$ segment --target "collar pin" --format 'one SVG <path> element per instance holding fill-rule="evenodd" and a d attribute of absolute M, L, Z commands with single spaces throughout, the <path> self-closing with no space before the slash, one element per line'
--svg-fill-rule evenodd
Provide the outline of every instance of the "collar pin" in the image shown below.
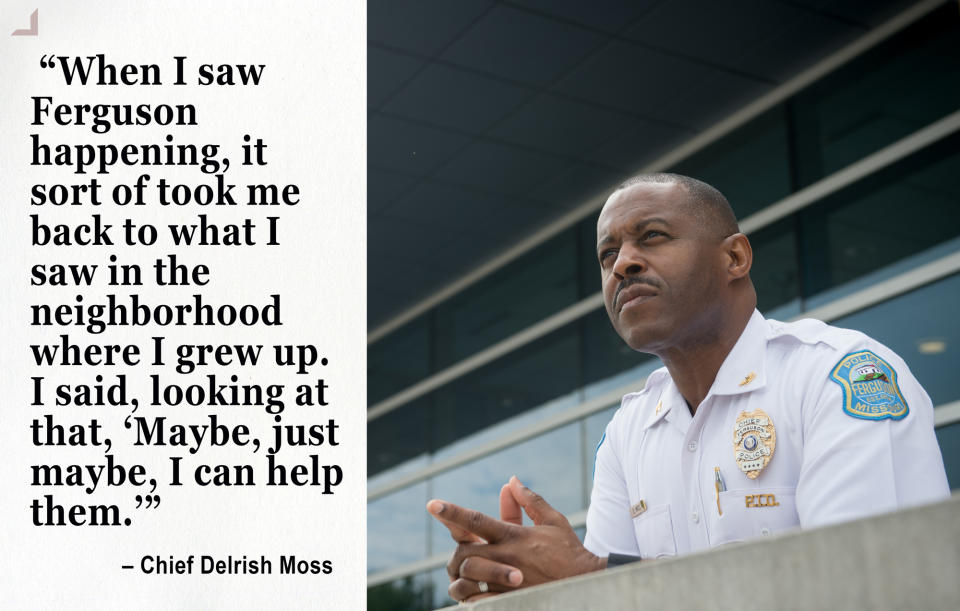
<path fill-rule="evenodd" d="M 754 372 L 750 372 L 739 384 L 739 386 L 743 387 L 751 383 L 756 377 L 756 373 Z"/>

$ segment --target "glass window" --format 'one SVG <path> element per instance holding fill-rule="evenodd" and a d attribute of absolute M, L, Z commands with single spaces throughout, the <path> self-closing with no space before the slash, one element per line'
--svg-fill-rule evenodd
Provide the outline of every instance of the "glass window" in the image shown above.
<path fill-rule="evenodd" d="M 617 390 L 621 396 L 630 392 L 635 392 L 643 389 L 647 377 L 654 371 L 662 367 L 663 363 L 657 357 L 644 361 L 640 364 L 594 383 L 590 384 L 583 389 L 584 399 L 590 399 Z"/>
<path fill-rule="evenodd" d="M 428 394 L 368 422 L 367 427 L 368 478 L 389 468 L 412 460 L 431 451 L 430 426 L 434 396 Z"/>
<path fill-rule="evenodd" d="M 912 372 L 930 396 L 935 406 L 960 399 L 960 385 L 956 373 L 956 365 L 960 360 L 960 326 L 956 322 L 956 301 L 960 291 L 960 273 L 835 321 L 835 326 L 859 330 L 888 346 L 904 359 Z"/>
<path fill-rule="evenodd" d="M 367 482 L 368 493 L 374 491 L 385 485 L 390 484 L 397 479 L 419 471 L 429 466 L 430 462 L 430 456 L 424 452 L 414 458 L 397 464 L 390 464 L 387 469 L 380 471 L 374 475 L 368 475 Z"/>
<path fill-rule="evenodd" d="M 628 348 L 612 329 L 604 310 L 598 310 L 506 355 L 368 423 L 368 476 L 373 476 L 390 467 L 426 454 L 437 456 L 450 455 L 445 449 L 458 442 L 462 446 L 458 451 L 477 445 L 469 439 L 489 439 L 494 433 L 487 429 L 512 420 L 508 427 L 513 430 L 582 401 L 586 373 L 593 388 L 606 378 L 625 372 L 639 381 L 647 370 L 637 373 L 637 366 L 658 363 L 651 356 L 635 352 Z M 594 388 L 592 394 L 610 389 Z"/>
<path fill-rule="evenodd" d="M 605 308 L 601 308 L 583 317 L 580 322 L 583 329 L 583 364 L 585 383 L 591 384 L 636 367 L 641 364 L 654 361 L 655 357 L 649 354 L 637 352 L 628 346 L 613 328 Z"/>
<path fill-rule="evenodd" d="M 726 196 L 739 220 L 789 195 L 791 191 L 791 182 L 786 124 L 783 106 L 777 106 L 676 165 L 669 171 L 690 176 L 711 184 Z"/>
<path fill-rule="evenodd" d="M 433 495 L 456 504 L 481 511 L 495 517 L 499 516 L 499 495 L 501 487 L 515 474 L 522 482 L 542 496 L 558 511 L 570 513 L 583 509 L 584 479 L 581 464 L 582 443 L 579 423 L 575 422 L 437 476 L 433 480 Z M 441 553 L 452 550 L 455 546 L 447 530 L 439 522 L 432 521 L 433 548 L 430 553 Z"/>
<path fill-rule="evenodd" d="M 946 5 L 794 97 L 787 106 L 776 107 L 671 168 L 704 180 L 723 190 L 741 219 L 790 194 L 792 183 L 803 187 L 960 108 L 960 55 L 954 52 L 960 21 L 953 6 Z M 593 264 L 594 218 L 590 217 L 457 295 L 436 308 L 435 356 L 432 364 L 427 315 L 370 346 L 368 397 L 372 404 L 524 328 L 594 292 L 599 285 L 598 272 Z M 939 212 L 930 202 L 938 198 L 956 202 L 956 187 L 930 191 L 929 179 L 943 188 L 943 176 L 916 176 L 882 185 L 876 179 L 828 199 L 838 211 L 820 219 L 812 210 L 805 214 L 804 235 L 808 233 L 804 277 L 808 296 L 857 276 L 877 258 L 871 253 L 862 256 L 863 245 L 890 216 L 891 209 L 919 194 L 922 224 Z M 764 257 L 756 270 L 758 279 L 765 273 L 760 308 L 769 309 L 784 301 L 791 288 L 792 267 L 777 270 L 759 269 L 776 258 Z M 895 260 L 914 251 L 901 243 L 885 249 L 887 259 Z M 941 231 L 956 224 L 956 212 L 948 211 L 947 222 L 934 222 Z M 786 236 L 781 234 L 768 246 L 777 251 L 788 247 Z M 958 160 L 941 152 L 945 167 Z M 790 176 L 791 142 L 795 176 Z M 839 205 L 852 198 L 859 200 L 850 206 Z M 822 243 L 834 249 L 820 253 Z M 956 149 L 958 142 L 944 143 Z"/>
<path fill-rule="evenodd" d="M 541 405 L 552 399 L 581 386 L 579 372 L 579 340 L 575 324 L 571 324 L 531 343 L 490 364 L 457 379 L 435 391 L 437 407 L 431 422 L 432 448 L 439 448 L 505 419 Z"/>
<path fill-rule="evenodd" d="M 960 422 L 957 422 L 937 428 L 936 433 L 940 447 L 949 483 L 951 490 L 955 490 L 960 489 Z"/>
<path fill-rule="evenodd" d="M 580 297 L 585 298 L 594 294 L 601 289 L 601 279 L 600 268 L 597 256 L 597 231 L 596 226 L 599 213 L 589 215 L 589 216 L 577 224 L 577 230 L 580 242 L 580 253 L 578 257 L 580 280 Z"/>
<path fill-rule="evenodd" d="M 960 235 L 960 172 L 960 135 L 953 135 L 824 199 L 820 202 L 800 212 L 803 267 L 802 275 L 807 309 L 832 300 L 849 291 L 845 288 L 825 292 L 871 274 L 877 279 L 889 277 L 882 269 Z"/>
<path fill-rule="evenodd" d="M 571 228 L 544 243 L 453 297 L 436 308 L 436 325 L 437 367 L 442 368 L 455 363 L 529 326 L 575 302 L 578 298 L 577 275 L 578 256 L 576 231 Z"/>
<path fill-rule="evenodd" d="M 795 218 L 790 217 L 754 232 L 749 238 L 754 252 L 754 261 L 750 275 L 757 292 L 758 309 L 763 312 L 769 312 L 792 301 L 798 300 L 800 294 L 799 271 L 796 234 L 794 230 Z"/>
<path fill-rule="evenodd" d="M 818 82 L 795 97 L 791 104 L 795 122 L 800 188 L 839 170 L 960 108 L 960 55 L 955 47 L 960 33 L 960 18 L 955 5 L 948 4 Z"/>
<path fill-rule="evenodd" d="M 383 399 L 412 385 L 430 374 L 431 370 L 430 364 L 428 322 L 427 316 L 420 316 L 368 347 L 368 403 L 372 405 Z"/>
<path fill-rule="evenodd" d="M 450 583 L 448 575 L 445 568 L 440 568 L 430 572 L 430 577 L 432 584 L 433 605 L 432 609 L 439 609 L 451 606 L 458 605 L 457 601 L 453 601 L 448 594 L 448 590 Z"/>
<path fill-rule="evenodd" d="M 367 541 L 368 573 L 373 573 L 402 564 L 422 559 L 427 554 L 427 522 L 432 520 L 425 510 L 428 494 L 426 482 L 422 482 L 367 503 Z"/>
<path fill-rule="evenodd" d="M 495 424 L 460 439 L 453 443 L 437 449 L 433 455 L 434 462 L 457 456 L 477 448 L 502 439 L 506 436 L 539 425 L 542 421 L 555 415 L 566 412 L 582 403 L 584 397 L 580 391 L 573 391 L 559 397 L 532 409 L 520 413 L 500 421 Z"/>
<path fill-rule="evenodd" d="M 420 574 L 411 576 L 369 588 L 367 592 L 367 611 L 431 611 L 438 608 L 434 603 L 434 584 L 429 575 Z"/>

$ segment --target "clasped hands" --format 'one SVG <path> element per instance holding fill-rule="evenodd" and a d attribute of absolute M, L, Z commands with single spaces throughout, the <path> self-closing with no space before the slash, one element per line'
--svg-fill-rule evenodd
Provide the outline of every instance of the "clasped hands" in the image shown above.
<path fill-rule="evenodd" d="M 446 568 L 451 582 L 448 591 L 452 599 L 459 601 L 474 601 L 500 593 L 602 569 L 606 566 L 606 559 L 598 557 L 585 549 L 564 515 L 553 508 L 541 497 L 525 486 L 514 476 L 500 491 L 500 521 L 480 512 L 460 507 L 446 501 L 432 500 L 427 503 L 427 511 L 446 526 L 458 545 Z M 524 511 L 533 522 L 534 526 L 522 526 Z M 481 590 L 480 582 L 487 583 L 487 591 Z"/>

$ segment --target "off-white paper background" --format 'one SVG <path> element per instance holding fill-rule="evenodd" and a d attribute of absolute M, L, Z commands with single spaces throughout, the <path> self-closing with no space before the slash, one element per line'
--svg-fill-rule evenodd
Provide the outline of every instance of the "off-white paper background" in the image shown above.
<path fill-rule="evenodd" d="M 0 217 L 3 238 L 0 293 L 0 449 L 0 604 L 1 608 L 190 609 L 290 608 L 357 609 L 364 607 L 365 541 L 365 3 L 342 0 L 322 3 L 70 2 L 6 2 L 2 11 Z M 207 372 L 223 377 L 238 373 L 243 381 L 286 384 L 284 424 L 308 424 L 337 418 L 340 446 L 315 448 L 324 463 L 341 464 L 345 480 L 330 497 L 311 487 L 171 488 L 165 484 L 169 454 L 186 455 L 185 464 L 200 460 L 176 449 L 131 447 L 122 424 L 125 408 L 31 407 L 30 376 L 49 375 L 58 383 L 90 382 L 90 368 L 37 369 L 28 345 L 54 341 L 65 331 L 78 343 L 139 343 L 146 349 L 151 335 L 166 335 L 168 346 L 176 342 L 264 344 L 267 358 L 270 344 L 315 344 L 331 364 L 301 377 L 266 363 L 259 368 L 210 368 L 189 378 L 198 383 Z M 30 169 L 30 134 L 35 130 L 45 142 L 158 143 L 169 132 L 180 142 L 217 142 L 231 161 L 228 182 L 256 181 L 299 184 L 302 196 L 300 205 L 269 213 L 280 215 L 280 247 L 193 247 L 176 251 L 183 262 L 208 264 L 213 281 L 201 291 L 208 303 L 266 304 L 271 293 L 280 293 L 283 327 L 115 328 L 93 337 L 76 328 L 30 328 L 29 304 L 43 299 L 68 304 L 79 291 L 94 303 L 113 290 L 103 284 L 107 256 L 115 253 L 124 263 L 139 263 L 148 277 L 153 260 L 171 251 L 165 224 L 191 222 L 203 211 L 218 223 L 269 214 L 239 206 L 233 209 L 161 208 L 154 202 L 133 210 L 114 207 L 30 208 L 31 184 L 73 181 L 66 168 Z M 33 448 L 28 427 L 31 418 L 51 411 L 67 423 L 86 415 L 100 417 L 120 463 L 142 463 L 160 482 L 161 507 L 135 510 L 134 495 L 147 489 L 105 488 L 89 498 L 76 490 L 45 490 L 30 487 L 30 465 L 45 461 L 101 463 L 102 449 Z M 266 64 L 258 87 L 132 87 L 66 86 L 59 71 L 40 69 L 41 55 L 91 55 L 99 52 L 116 64 L 157 63 L 164 83 L 173 82 L 173 55 L 186 55 L 188 76 L 202 63 Z M 199 127 L 118 128 L 101 137 L 85 127 L 31 127 L 32 95 L 47 95 L 62 103 L 194 103 Z M 118 224 L 121 211 L 161 228 L 159 244 L 151 249 L 30 247 L 30 213 L 39 213 L 47 222 L 78 223 L 98 212 Z M 273 576 L 151 576 L 119 568 L 148 555 L 183 558 L 191 554 L 258 558 L 262 553 L 275 562 Z M 131 527 L 33 527 L 28 503 L 48 491 L 65 501 L 117 504 L 134 521 Z M 172 369 L 102 368 L 106 378 L 125 372 L 143 413 L 166 415 L 181 422 L 202 423 L 209 412 L 267 430 L 272 421 L 262 408 L 154 408 L 147 406 L 146 377 L 155 371 L 176 382 Z M 30 287 L 29 268 L 33 262 L 99 263 L 98 280 L 90 289 Z M 137 168 L 99 177 L 106 187 L 144 173 L 190 182 L 212 181 L 195 169 Z M 328 382 L 329 407 L 295 408 L 290 385 L 315 382 L 319 376 Z M 278 575 L 280 554 L 334 562 L 332 575 Z M 259 483 L 264 482 L 263 453 L 205 448 L 201 452 L 206 463 L 255 463 Z M 244 132 L 267 141 L 267 168 L 241 169 L 239 142 Z M 137 290 L 144 302 L 188 303 L 194 287 L 161 289 L 148 282 Z M 39 7 L 39 37 L 10 37 L 12 30 L 28 26 L 30 12 Z M 309 451 L 280 454 L 286 464 Z"/>

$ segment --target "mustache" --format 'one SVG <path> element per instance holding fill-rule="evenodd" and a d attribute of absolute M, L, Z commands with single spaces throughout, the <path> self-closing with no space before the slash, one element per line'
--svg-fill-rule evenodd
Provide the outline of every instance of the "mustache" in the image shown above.
<path fill-rule="evenodd" d="M 661 289 L 662 287 L 661 283 L 656 279 L 643 276 L 630 276 L 621 281 L 616 290 L 613 301 L 614 306 L 619 303 L 619 294 L 625 289 L 635 284 L 645 284 L 654 288 Z"/>

